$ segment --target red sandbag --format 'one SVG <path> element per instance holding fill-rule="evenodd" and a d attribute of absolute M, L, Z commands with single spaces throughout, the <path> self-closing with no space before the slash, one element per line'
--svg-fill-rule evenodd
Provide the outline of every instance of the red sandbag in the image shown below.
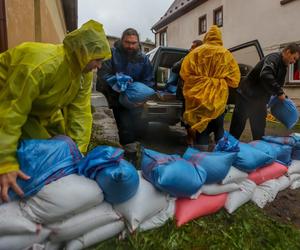
<path fill-rule="evenodd" d="M 176 222 L 177 227 L 178 227 L 188 222 L 193 219 L 214 213 L 221 209 L 224 205 L 226 201 L 227 197 L 227 193 L 222 193 L 224 194 L 214 195 L 204 195 L 202 194 L 195 200 L 185 198 L 177 199 L 176 202 L 176 208 L 175 215 L 177 223 Z"/>
<path fill-rule="evenodd" d="M 258 185 L 259 185 L 264 182 L 269 180 L 278 178 L 285 174 L 287 172 L 288 168 L 284 165 L 277 162 L 273 162 L 273 163 L 264 167 L 257 169 L 253 172 L 248 175 L 248 179 L 252 180 L 254 182 Z"/>

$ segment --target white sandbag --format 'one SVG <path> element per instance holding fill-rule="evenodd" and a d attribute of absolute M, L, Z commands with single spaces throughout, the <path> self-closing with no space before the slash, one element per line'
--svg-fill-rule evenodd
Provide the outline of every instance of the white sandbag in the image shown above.
<path fill-rule="evenodd" d="M 102 227 L 97 228 L 91 231 L 76 239 L 72 240 L 66 244 L 66 250 L 80 250 L 88 247 L 105 240 L 110 238 L 116 235 L 122 231 L 125 227 L 125 225 L 123 221 L 120 220 L 106 225 Z"/>
<path fill-rule="evenodd" d="M 273 180 L 269 180 L 257 186 L 254 191 L 253 195 L 251 199 L 255 204 L 261 208 L 263 208 L 268 202 L 272 202 L 275 198 L 279 191 L 279 185 L 277 184 L 277 180 L 271 179 Z"/>
<path fill-rule="evenodd" d="M 11 202 L 0 205 L 0 234 L 1 236 L 5 235 L 24 234 L 36 233 L 37 231 L 41 229 L 41 226 L 36 224 L 24 217 L 20 208 L 19 203 L 20 202 L 15 201 Z"/>
<path fill-rule="evenodd" d="M 234 191 L 228 194 L 228 196 L 224 206 L 228 213 L 232 213 L 238 208 L 249 201 L 250 200 L 251 200 L 253 193 L 256 187 L 256 185 L 253 181 L 249 180 L 246 180 L 240 183 L 240 190 Z"/>
<path fill-rule="evenodd" d="M 290 174 L 289 177 L 291 183 L 293 183 L 295 181 L 300 179 L 300 174 L 294 173 L 292 174 Z"/>
<path fill-rule="evenodd" d="M 300 160 L 292 160 L 292 162 L 288 169 L 287 174 L 288 175 L 294 174 L 296 173 L 300 174 Z"/>
<path fill-rule="evenodd" d="M 277 183 L 279 188 L 279 192 L 280 191 L 284 190 L 289 187 L 291 183 L 289 177 L 288 177 L 284 175 L 282 176 L 278 178 L 277 179 Z"/>
<path fill-rule="evenodd" d="M 228 174 L 225 177 L 222 181 L 221 184 L 225 184 L 235 182 L 239 182 L 243 181 L 247 178 L 248 174 L 248 173 L 242 171 L 232 166 L 229 170 Z"/>
<path fill-rule="evenodd" d="M 175 211 L 175 199 L 170 199 L 169 202 L 168 206 L 157 214 L 152 217 L 141 223 L 138 229 L 140 231 L 145 231 L 163 226 L 167 221 L 169 219 L 174 217 Z"/>
<path fill-rule="evenodd" d="M 33 246 L 34 243 L 40 243 L 44 241 L 48 237 L 50 233 L 49 229 L 42 228 L 40 232 L 38 234 L 34 233 L 33 234 L 15 235 L 0 236 L 0 250 L 19 250 L 28 248 Z"/>
<path fill-rule="evenodd" d="M 294 181 L 293 181 L 290 186 L 290 189 L 294 189 L 292 190 L 299 188 L 300 186 L 300 180 L 299 179 Z"/>
<path fill-rule="evenodd" d="M 239 184 L 235 183 L 229 183 L 224 185 L 216 184 L 211 184 L 203 185 L 201 189 L 203 194 L 210 195 L 217 195 L 217 194 L 233 192 L 234 191 L 239 190 L 240 187 Z"/>
<path fill-rule="evenodd" d="M 38 223 L 47 224 L 65 219 L 99 204 L 103 201 L 103 194 L 96 182 L 85 177 L 74 174 L 62 178 L 47 185 L 36 195 L 20 203 L 22 211 L 29 219 Z"/>
<path fill-rule="evenodd" d="M 47 228 L 51 229 L 51 234 L 50 238 L 52 242 L 67 241 L 76 238 L 98 227 L 100 227 L 113 222 L 119 220 L 120 218 L 109 203 L 103 201 L 101 204 L 86 211 L 80 213 L 68 219 L 61 222 L 48 225 Z"/>
<path fill-rule="evenodd" d="M 141 176 L 141 172 L 139 171 L 140 184 L 137 192 L 134 197 L 133 197 L 127 201 L 120 204 L 115 205 L 114 208 L 117 212 L 125 218 L 128 224 L 128 229 L 132 232 L 137 229 L 140 223 L 152 217 L 168 206 L 168 201 L 167 194 L 161 192 L 156 189 L 151 183 L 146 180 Z"/>

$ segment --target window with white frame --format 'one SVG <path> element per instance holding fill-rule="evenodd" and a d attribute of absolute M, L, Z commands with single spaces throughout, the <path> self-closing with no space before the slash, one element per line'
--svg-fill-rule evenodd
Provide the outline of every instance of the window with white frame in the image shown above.
<path fill-rule="evenodd" d="M 289 65 L 289 77 L 288 82 L 291 84 L 295 84 L 300 85 L 300 60 L 299 60 L 294 64 Z"/>

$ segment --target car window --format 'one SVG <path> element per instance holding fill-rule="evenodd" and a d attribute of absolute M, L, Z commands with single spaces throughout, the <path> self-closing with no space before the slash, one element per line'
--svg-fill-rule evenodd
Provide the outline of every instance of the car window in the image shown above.
<path fill-rule="evenodd" d="M 160 89 L 164 88 L 169 78 L 171 73 L 171 69 L 174 64 L 182 59 L 186 54 L 187 53 L 179 51 L 181 52 L 175 51 L 177 52 L 165 52 L 161 53 L 161 58 L 160 56 L 158 67 L 156 73 L 156 80 L 158 89 Z"/>

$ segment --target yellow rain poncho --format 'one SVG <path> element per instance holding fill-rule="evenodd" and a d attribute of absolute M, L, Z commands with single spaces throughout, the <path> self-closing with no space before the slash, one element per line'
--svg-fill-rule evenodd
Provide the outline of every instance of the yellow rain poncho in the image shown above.
<path fill-rule="evenodd" d="M 223 44 L 220 29 L 214 25 L 205 36 L 203 45 L 190 52 L 185 58 L 181 68 L 180 75 L 184 82 L 183 92 L 185 99 L 186 108 L 184 114 L 184 119 L 191 127 L 193 131 L 203 132 L 211 120 L 215 119 L 224 112 L 229 92 L 228 86 L 235 88 L 238 87 L 240 79 L 240 73 L 238 65 L 236 61 L 230 52 L 222 46 Z"/>
<path fill-rule="evenodd" d="M 28 138 L 45 139 L 57 134 L 65 134 L 71 137 L 77 144 L 81 152 L 85 152 L 90 139 L 92 119 L 90 103 L 92 73 L 81 73 L 90 60 L 110 58 L 111 54 L 108 42 L 101 24 L 91 20 L 78 29 L 68 34 L 61 45 L 57 45 L 41 43 L 24 43 L 1 54 L 0 55 L 0 174 L 11 172 L 20 169 L 15 155 L 19 138 Z"/>

